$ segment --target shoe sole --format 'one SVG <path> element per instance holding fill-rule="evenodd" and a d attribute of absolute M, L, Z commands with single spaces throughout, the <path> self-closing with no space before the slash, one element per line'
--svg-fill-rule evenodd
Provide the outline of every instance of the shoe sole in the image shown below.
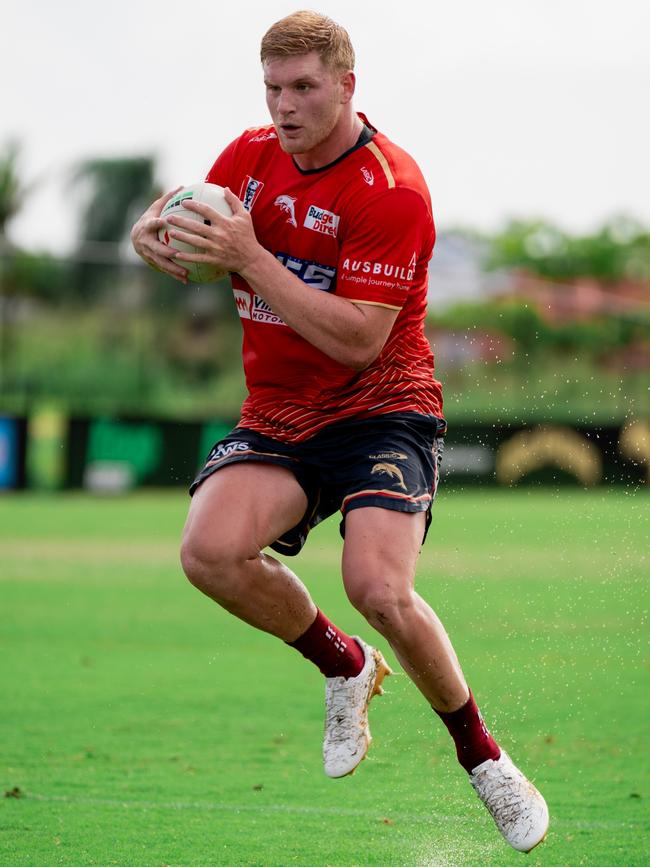
<path fill-rule="evenodd" d="M 547 835 L 547 831 L 542 838 L 533 846 L 529 849 L 527 850 L 523 850 L 525 854 L 529 854 L 531 852 L 538 846 L 545 842 Z"/>
<path fill-rule="evenodd" d="M 382 684 L 385 677 L 393 674 L 380 651 L 373 647 L 373 656 L 375 660 L 376 672 L 374 683 L 368 697 L 367 704 L 369 705 L 370 700 L 376 695 L 383 695 L 384 691 Z"/>
<path fill-rule="evenodd" d="M 384 695 L 384 690 L 382 684 L 385 677 L 392 675 L 393 671 L 389 667 L 380 651 L 373 647 L 373 657 L 375 661 L 376 671 L 374 680 L 366 701 L 366 713 L 370 702 L 375 695 Z M 344 777 L 353 775 L 361 763 L 366 757 L 373 738 L 370 733 L 369 726 L 366 726 L 366 748 L 364 754 L 355 767 L 345 774 L 338 778 L 340 779 Z"/>

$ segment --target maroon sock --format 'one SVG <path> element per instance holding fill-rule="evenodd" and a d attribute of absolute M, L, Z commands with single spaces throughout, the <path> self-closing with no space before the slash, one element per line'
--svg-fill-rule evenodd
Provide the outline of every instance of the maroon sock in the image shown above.
<path fill-rule="evenodd" d="M 452 712 L 442 712 L 434 709 L 447 728 L 455 743 L 458 759 L 460 763 L 468 773 L 483 762 L 489 759 L 497 760 L 501 753 L 500 748 L 487 729 L 473 696 L 470 690 L 469 699 L 462 707 Z"/>
<path fill-rule="evenodd" d="M 307 659 L 314 663 L 327 678 L 339 676 L 347 678 L 357 676 L 361 671 L 365 663 L 364 653 L 355 640 L 339 629 L 318 609 L 316 618 L 306 632 L 293 642 L 288 642 L 290 646 L 294 647 Z"/>

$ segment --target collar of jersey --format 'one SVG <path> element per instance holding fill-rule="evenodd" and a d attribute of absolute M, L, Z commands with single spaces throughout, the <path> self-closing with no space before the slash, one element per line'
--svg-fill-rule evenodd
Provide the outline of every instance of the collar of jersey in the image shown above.
<path fill-rule="evenodd" d="M 330 163 L 318 168 L 304 170 L 299 167 L 292 156 L 292 160 L 295 167 L 301 175 L 311 175 L 329 170 L 359 148 L 365 146 L 373 137 L 377 131 L 370 123 L 364 115 L 359 112 L 359 116 L 363 123 L 363 127 L 359 137 L 354 145 Z"/>

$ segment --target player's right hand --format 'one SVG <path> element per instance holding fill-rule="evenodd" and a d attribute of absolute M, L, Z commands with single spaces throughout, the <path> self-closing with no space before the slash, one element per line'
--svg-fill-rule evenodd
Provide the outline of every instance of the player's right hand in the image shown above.
<path fill-rule="evenodd" d="M 177 279 L 183 283 L 187 283 L 188 271 L 174 260 L 177 251 L 159 240 L 158 234 L 159 230 L 167 225 L 160 217 L 161 212 L 171 197 L 183 188 L 180 186 L 154 201 L 133 226 L 130 237 L 133 246 L 137 254 L 150 266 Z"/>

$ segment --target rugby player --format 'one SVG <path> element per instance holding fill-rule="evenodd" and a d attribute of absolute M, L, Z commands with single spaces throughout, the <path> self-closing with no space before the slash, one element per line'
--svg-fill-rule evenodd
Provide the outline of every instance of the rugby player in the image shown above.
<path fill-rule="evenodd" d="M 445 430 L 440 383 L 434 377 L 433 357 L 424 332 L 428 264 L 436 239 L 429 192 L 417 164 L 352 106 L 355 88 L 354 53 L 346 30 L 314 12 L 297 12 L 272 25 L 261 41 L 261 58 L 271 125 L 250 128 L 224 149 L 208 173 L 207 181 L 224 186 L 233 217 L 223 217 L 206 204 L 183 203 L 205 220 L 159 217 L 172 192 L 154 202 L 132 229 L 133 247 L 147 263 L 186 283 L 185 262 L 208 262 L 228 269 L 243 330 L 243 361 L 248 391 L 237 428 L 215 445 L 193 484 L 181 555 L 184 572 L 194 585 L 238 618 L 285 641 L 318 667 L 326 679 L 325 773 L 333 778 L 352 774 L 370 745 L 368 704 L 390 670 L 380 651 L 330 621 L 295 574 L 264 549 L 297 555 L 313 525 L 340 510 L 343 541 L 342 578 L 349 600 L 387 641 L 401 665 L 449 730 L 461 765 L 507 841 L 515 848 L 527 852 L 544 839 L 549 819 L 545 801 L 489 734 L 441 621 L 414 589 L 416 562 L 429 526 Z M 199 253 L 181 253 L 158 241 L 158 230 L 169 223 L 171 236 L 199 247 Z"/>

